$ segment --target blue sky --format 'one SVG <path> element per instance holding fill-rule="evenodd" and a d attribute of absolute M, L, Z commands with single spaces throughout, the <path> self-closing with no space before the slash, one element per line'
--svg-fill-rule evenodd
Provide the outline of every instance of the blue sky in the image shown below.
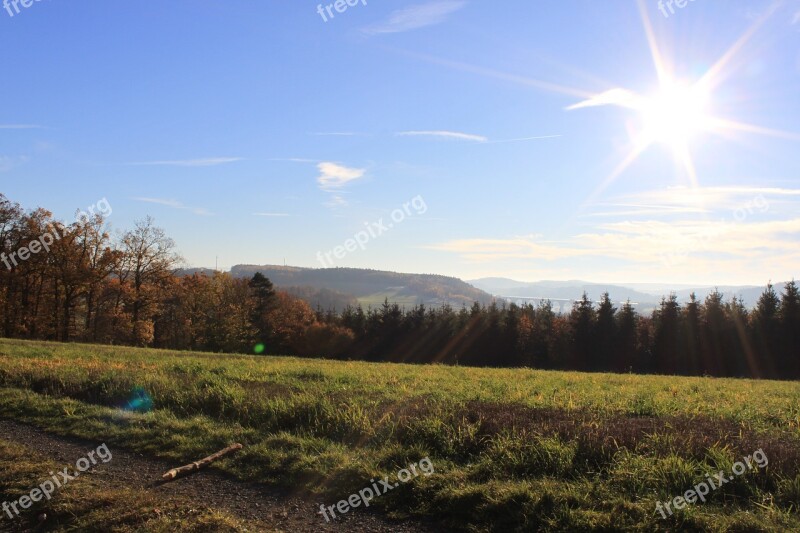
<path fill-rule="evenodd" d="M 356 250 L 329 256 L 324 264 L 452 275 L 464 278 L 503 276 L 521 280 L 584 279 L 592 281 L 727 284 L 778 281 L 800 276 L 800 3 L 694 0 L 683 6 L 659 1 L 551 2 L 467 0 L 365 1 L 323 20 L 316 1 L 175 0 L 149 3 L 47 0 L 0 10 L 0 44 L 3 50 L 0 119 L 0 191 L 27 208 L 46 207 L 65 220 L 105 197 L 114 209 L 108 223 L 117 231 L 150 214 L 172 236 L 189 265 L 226 267 L 241 263 L 323 267 L 320 257 L 382 221 L 385 228 Z"/>

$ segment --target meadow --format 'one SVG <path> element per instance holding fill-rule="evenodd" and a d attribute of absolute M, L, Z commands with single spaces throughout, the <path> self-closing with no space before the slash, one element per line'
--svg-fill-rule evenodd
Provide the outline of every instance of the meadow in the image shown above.
<path fill-rule="evenodd" d="M 372 507 L 396 519 L 417 518 L 448 528 L 473 531 L 590 530 L 701 530 L 705 531 L 800 530 L 800 382 L 652 376 L 348 362 L 276 357 L 239 356 L 103 346 L 7 340 L 0 340 L 0 417 L 26 422 L 57 434 L 91 438 L 154 457 L 189 462 L 237 441 L 246 445 L 242 453 L 215 466 L 241 479 L 284 488 L 290 493 L 333 503 L 408 465 L 430 456 L 437 474 L 421 476 L 375 500 Z M 664 519 L 656 510 L 656 503 L 670 500 L 760 449 L 770 459 L 766 469 L 749 471 L 709 494 L 707 502 L 687 506 Z"/>

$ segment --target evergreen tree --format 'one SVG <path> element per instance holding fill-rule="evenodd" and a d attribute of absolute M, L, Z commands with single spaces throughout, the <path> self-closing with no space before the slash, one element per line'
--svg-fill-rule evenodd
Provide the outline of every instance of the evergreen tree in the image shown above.
<path fill-rule="evenodd" d="M 682 316 L 679 349 L 685 351 L 681 361 L 684 366 L 682 374 L 691 375 L 696 375 L 701 372 L 700 353 L 701 304 L 697 299 L 696 295 L 693 291 L 690 296 L 689 302 L 685 305 Z"/>
<path fill-rule="evenodd" d="M 780 376 L 780 369 L 778 360 L 779 356 L 778 351 L 780 347 L 779 339 L 780 335 L 780 324 L 779 315 L 781 300 L 770 282 L 760 297 L 751 320 L 751 334 L 756 352 L 763 363 L 766 375 L 774 378 Z"/>
<path fill-rule="evenodd" d="M 622 307 L 616 316 L 617 330 L 617 339 L 615 343 L 615 355 L 611 369 L 618 372 L 631 371 L 636 371 L 641 368 L 641 364 L 638 360 L 637 355 L 637 314 L 629 299 Z"/>
<path fill-rule="evenodd" d="M 274 308 L 277 303 L 276 294 L 272 282 L 260 272 L 256 272 L 248 284 L 250 290 L 251 310 L 250 316 L 252 324 L 256 331 L 257 341 L 269 347 L 273 341 L 274 333 L 269 321 L 269 314 Z"/>
<path fill-rule="evenodd" d="M 677 296 L 673 293 L 667 298 L 662 299 L 661 306 L 653 313 L 654 335 L 654 348 L 653 352 L 656 359 L 657 369 L 659 373 L 670 374 L 686 372 L 680 360 L 679 340 L 680 327 L 679 320 L 681 310 L 677 300 Z"/>
<path fill-rule="evenodd" d="M 715 376 L 725 376 L 725 332 L 726 315 L 723 300 L 723 295 L 716 289 L 707 296 L 702 307 L 701 316 L 701 332 L 700 337 L 703 355 L 701 363 L 703 367 L 703 373 Z"/>
<path fill-rule="evenodd" d="M 574 303 L 570 316 L 570 324 L 572 333 L 573 351 L 573 355 L 572 368 L 583 370 L 589 370 L 590 364 L 596 353 L 596 345 L 594 337 L 596 316 L 593 304 L 589 299 L 587 293 L 584 292 L 582 298 Z"/>
<path fill-rule="evenodd" d="M 595 357 L 593 361 L 591 361 L 590 368 L 598 371 L 602 370 L 607 371 L 612 367 L 612 362 L 616 348 L 615 343 L 617 337 L 615 315 L 616 309 L 610 299 L 608 292 L 602 295 L 600 303 L 597 310 L 596 330 L 595 337 L 597 344 L 597 349 Z"/>
<path fill-rule="evenodd" d="M 784 288 L 779 314 L 781 334 L 781 359 L 779 363 L 781 370 L 781 375 L 790 379 L 800 377 L 800 294 L 796 283 L 793 279 Z"/>

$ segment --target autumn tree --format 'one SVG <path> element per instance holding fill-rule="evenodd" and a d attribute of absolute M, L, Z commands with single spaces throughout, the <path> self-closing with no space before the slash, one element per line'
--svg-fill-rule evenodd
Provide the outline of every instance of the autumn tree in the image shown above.
<path fill-rule="evenodd" d="M 267 321 L 271 330 L 271 344 L 267 346 L 269 353 L 276 354 L 293 355 L 298 353 L 304 345 L 304 336 L 307 329 L 316 323 L 316 315 L 309 305 L 302 301 L 291 296 L 284 292 L 276 292 L 276 304 L 267 313 Z"/>
<path fill-rule="evenodd" d="M 129 303 L 131 315 L 131 338 L 133 343 L 139 345 L 149 344 L 153 338 L 153 328 L 152 317 L 156 313 L 160 295 L 164 286 L 172 276 L 175 269 L 182 260 L 176 251 L 174 241 L 166 236 L 164 230 L 155 226 L 152 218 L 148 217 L 135 223 L 134 229 L 125 233 L 122 239 L 122 249 L 123 253 L 122 270 L 126 271 L 131 290 Z"/>

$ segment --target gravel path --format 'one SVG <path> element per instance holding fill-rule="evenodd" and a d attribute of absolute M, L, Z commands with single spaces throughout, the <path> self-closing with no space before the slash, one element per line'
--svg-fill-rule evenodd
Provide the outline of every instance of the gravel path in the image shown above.
<path fill-rule="evenodd" d="M 225 474 L 212 470 L 206 470 L 167 484 L 157 484 L 162 474 L 177 465 L 109 446 L 114 459 L 106 464 L 101 463 L 92 469 L 94 478 L 115 487 L 127 487 L 150 491 L 166 499 L 177 498 L 202 508 L 211 508 L 225 511 L 234 516 L 259 523 L 267 530 L 279 530 L 297 532 L 338 531 L 379 533 L 388 532 L 407 533 L 444 531 L 424 524 L 410 522 L 396 523 L 376 514 L 352 511 L 341 520 L 328 524 L 318 513 L 320 503 L 286 496 L 275 489 L 256 484 L 239 481 Z M 31 426 L 11 420 L 0 420 L 0 438 L 22 445 L 65 466 L 74 464 L 76 460 L 102 443 L 50 434 Z"/>

